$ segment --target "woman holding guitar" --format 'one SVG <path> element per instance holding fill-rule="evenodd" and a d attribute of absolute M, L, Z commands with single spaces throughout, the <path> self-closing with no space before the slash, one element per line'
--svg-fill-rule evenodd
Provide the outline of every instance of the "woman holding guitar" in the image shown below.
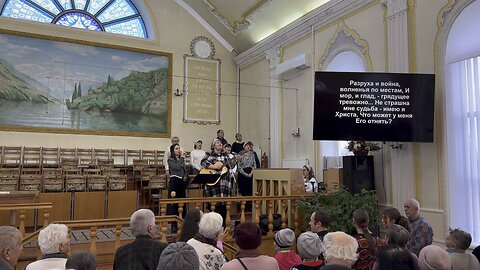
<path fill-rule="evenodd" d="M 214 170 L 221 172 L 224 167 L 230 167 L 229 162 L 229 158 L 227 154 L 223 152 L 223 144 L 219 139 L 215 139 L 213 143 L 213 148 L 212 152 L 208 154 L 203 158 L 201 163 L 203 168 L 207 169 Z M 227 197 L 231 196 L 231 191 L 233 186 L 233 182 L 228 173 L 224 173 L 221 177 L 218 182 L 214 185 L 204 185 L 204 197 Z M 224 203 L 216 203 L 216 212 L 222 215 L 225 221 L 226 211 L 226 207 Z"/>
<path fill-rule="evenodd" d="M 185 171 L 185 162 L 181 152 L 179 144 L 172 144 L 170 147 L 170 155 L 167 160 L 169 168 L 169 173 L 170 177 L 168 185 L 168 198 L 185 198 L 186 196 Z M 169 205 L 167 208 L 167 215 L 178 215 L 178 205 L 176 204 L 174 205 Z M 172 228 L 172 231 L 176 231 L 177 228 Z M 185 211 L 182 213 L 185 214 Z"/>

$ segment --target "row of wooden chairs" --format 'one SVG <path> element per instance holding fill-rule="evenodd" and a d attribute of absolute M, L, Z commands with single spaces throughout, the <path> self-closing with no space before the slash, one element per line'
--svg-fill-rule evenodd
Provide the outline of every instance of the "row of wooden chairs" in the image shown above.
<path fill-rule="evenodd" d="M 110 163 L 122 166 L 127 166 L 132 165 L 134 159 L 150 160 L 157 163 L 163 164 L 163 160 L 165 153 L 163 150 L 124 149 L 108 149 L 88 148 L 38 147 L 16 146 L 0 146 L 0 167 L 50 167 L 59 166 L 63 161 L 68 159 L 75 160 L 80 164 L 89 164 Z"/>

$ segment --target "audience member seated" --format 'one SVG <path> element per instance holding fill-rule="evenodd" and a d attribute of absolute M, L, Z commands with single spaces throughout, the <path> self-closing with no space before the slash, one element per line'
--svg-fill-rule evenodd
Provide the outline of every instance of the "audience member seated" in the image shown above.
<path fill-rule="evenodd" d="M 280 270 L 289 270 L 293 266 L 298 265 L 302 263 L 301 257 L 292 250 L 291 251 L 291 247 L 296 237 L 294 231 L 288 228 L 285 228 L 275 233 L 273 238 L 275 247 L 275 253 L 274 257 L 277 261 Z"/>
<path fill-rule="evenodd" d="M 351 269 L 351 266 L 357 261 L 358 255 L 357 256 L 358 243 L 355 238 L 343 232 L 333 232 L 326 234 L 323 240 L 324 251 L 325 261 L 326 265 L 323 266 L 319 269 L 324 270 L 342 270 Z"/>
<path fill-rule="evenodd" d="M 360 208 L 361 209 L 356 209 L 353 213 L 353 223 L 358 233 L 354 236 L 357 241 L 359 246 L 357 251 L 358 255 L 358 259 L 352 268 L 362 270 L 372 270 L 374 265 L 377 251 L 380 247 L 385 245 L 385 242 L 377 237 L 373 236 L 368 227 L 369 219 L 369 215 L 364 209 Z"/>
<path fill-rule="evenodd" d="M 97 268 L 97 262 L 95 256 L 88 252 L 79 252 L 72 255 L 67 259 L 65 268 L 68 270 L 68 269 L 77 270 L 96 270 Z"/>
<path fill-rule="evenodd" d="M 186 242 L 192 238 L 198 233 L 199 229 L 199 223 L 203 213 L 200 209 L 195 208 L 191 210 L 190 210 L 185 217 L 182 224 L 182 230 L 179 237 L 179 241 L 184 242 Z"/>
<path fill-rule="evenodd" d="M 447 251 L 449 254 L 452 264 L 452 270 L 480 270 L 480 264 L 476 257 L 471 254 L 465 252 L 471 246 L 472 238 L 470 234 L 460 229 L 454 229 L 449 231 L 449 235 L 446 237 L 445 244 L 447 247 Z"/>
<path fill-rule="evenodd" d="M 472 252 L 472 254 L 476 257 L 479 262 L 480 262 L 480 246 L 477 246 Z"/>
<path fill-rule="evenodd" d="M 305 189 L 306 192 L 310 193 L 314 192 L 318 192 L 318 183 L 315 177 L 312 166 L 308 165 L 304 165 L 302 170 L 304 183 Z"/>
<path fill-rule="evenodd" d="M 447 252 L 441 248 L 437 246 L 433 245 L 429 245 L 421 249 L 419 256 L 419 270 L 451 270 L 452 266 L 450 258 Z"/>
<path fill-rule="evenodd" d="M 377 255 L 377 262 L 375 265 L 375 269 L 382 270 L 417 270 L 418 266 L 412 258 L 411 254 L 404 248 L 400 247 L 396 245 L 387 245 L 380 250 Z"/>
<path fill-rule="evenodd" d="M 240 224 L 235 229 L 235 240 L 240 249 L 237 252 L 234 259 L 222 266 L 221 270 L 238 270 L 251 269 L 274 270 L 280 270 L 277 261 L 272 257 L 260 254 L 260 252 L 257 248 L 261 245 L 262 239 L 262 235 L 260 227 L 256 224 L 250 221 L 245 222 Z"/>
<path fill-rule="evenodd" d="M 40 248 L 42 255 L 42 259 L 35 262 L 29 264 L 25 269 L 28 270 L 42 270 L 61 269 L 65 269 L 65 265 L 67 260 L 67 255 L 70 249 L 70 241 L 68 233 L 68 227 L 63 224 L 50 224 L 45 228 L 40 231 L 38 237 L 38 244 Z"/>
<path fill-rule="evenodd" d="M 201 164 L 201 160 L 203 159 L 206 154 L 206 153 L 202 148 L 203 143 L 201 140 L 197 140 L 194 144 L 194 150 L 191 151 L 190 156 L 191 166 L 192 166 L 191 170 L 192 170 L 191 174 L 196 175 L 197 175 L 202 168 Z"/>
<path fill-rule="evenodd" d="M 216 241 L 218 236 L 223 234 L 223 227 L 222 229 L 223 220 L 222 216 L 215 212 L 210 212 L 202 215 L 199 225 L 199 233 L 193 238 L 186 242 L 195 249 L 199 259 L 199 270 L 217 270 L 221 268 L 226 261 L 226 259 L 222 251 L 217 248 L 217 243 Z"/>
<path fill-rule="evenodd" d="M 433 240 L 433 230 L 431 226 L 424 218 L 420 216 L 420 205 L 418 201 L 414 199 L 407 199 L 404 204 L 404 208 L 405 214 L 409 220 L 410 224 L 411 231 L 411 235 L 409 243 L 407 244 L 408 250 L 418 256 L 421 249 L 426 246 L 432 244 Z"/>
<path fill-rule="evenodd" d="M 398 209 L 394 208 L 388 208 L 384 210 L 382 220 L 386 229 L 387 229 L 393 224 L 397 224 L 404 227 L 409 232 L 411 231 L 408 218 L 404 216 L 401 216 L 401 215 Z"/>
<path fill-rule="evenodd" d="M 13 270 L 21 253 L 23 249 L 22 242 L 23 238 L 20 232 L 17 228 L 10 226 L 0 226 L 0 250 L 2 253 L 0 257 L 0 270 Z"/>
<path fill-rule="evenodd" d="M 297 248 L 300 256 L 304 262 L 291 268 L 293 270 L 315 270 L 320 269 L 321 266 L 324 265 L 324 261 L 318 258 L 323 251 L 323 247 L 322 242 L 318 236 L 318 235 L 312 232 L 305 232 L 300 235 L 297 240 Z"/>
<path fill-rule="evenodd" d="M 318 235 L 323 242 L 324 235 L 325 236 L 328 232 L 328 228 L 330 224 L 331 220 L 331 216 L 329 212 L 326 210 L 320 208 L 311 214 L 309 226 L 310 226 L 310 230 Z"/>
<path fill-rule="evenodd" d="M 386 243 L 390 245 L 395 245 L 406 250 L 410 255 L 412 260 L 413 261 L 416 268 L 418 267 L 418 258 L 415 254 L 408 251 L 406 247 L 410 237 L 410 234 L 405 227 L 402 226 L 397 224 L 393 224 L 388 227 L 388 228 L 385 233 L 386 235 Z M 377 262 L 375 262 L 373 269 L 378 270 L 379 268 L 378 263 L 378 254 L 377 256 Z M 392 250 L 393 253 L 397 252 L 396 250 Z M 391 254 L 384 254 L 386 256 Z"/>
<path fill-rule="evenodd" d="M 199 259 L 195 249 L 191 246 L 183 242 L 176 242 L 168 245 L 163 251 L 160 257 L 158 264 L 157 270 L 199 270 Z"/>
<path fill-rule="evenodd" d="M 154 240 L 157 230 L 154 213 L 148 209 L 140 209 L 133 213 L 130 219 L 130 225 L 132 233 L 135 237 L 134 241 L 121 247 L 116 251 L 114 260 L 113 269 L 116 270 L 152 270 L 156 269 L 158 264 L 161 253 L 166 248 L 167 244 Z"/>

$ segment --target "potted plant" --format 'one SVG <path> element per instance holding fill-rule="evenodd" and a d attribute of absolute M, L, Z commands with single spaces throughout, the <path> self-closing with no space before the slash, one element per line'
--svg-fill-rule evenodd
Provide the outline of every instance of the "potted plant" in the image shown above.
<path fill-rule="evenodd" d="M 369 215 L 369 224 L 373 232 L 377 231 L 378 223 L 377 197 L 374 191 L 370 191 L 362 190 L 361 193 L 353 194 L 342 188 L 330 194 L 316 193 L 314 197 L 309 197 L 298 201 L 299 211 L 304 214 L 304 221 L 303 225 L 304 229 L 308 229 L 311 213 L 320 207 L 327 210 L 331 213 L 331 223 L 329 227 L 329 231 L 343 231 L 347 233 L 355 233 L 356 230 L 352 222 L 352 215 L 353 211 L 359 208 L 365 209 Z"/>
<path fill-rule="evenodd" d="M 346 147 L 349 151 L 353 152 L 354 155 L 368 155 L 369 152 L 379 151 L 381 149 L 378 142 L 373 142 L 361 140 L 356 140 L 358 141 L 349 141 L 347 146 Z"/>

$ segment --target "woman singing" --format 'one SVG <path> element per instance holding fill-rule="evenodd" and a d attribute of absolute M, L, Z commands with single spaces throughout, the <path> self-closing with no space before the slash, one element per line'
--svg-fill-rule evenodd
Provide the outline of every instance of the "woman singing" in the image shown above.
<path fill-rule="evenodd" d="M 184 159 L 181 155 L 181 152 L 179 144 L 174 144 L 170 146 L 170 156 L 167 161 L 168 162 L 170 179 L 169 178 L 168 191 L 168 198 L 186 198 L 186 187 L 184 179 L 185 177 L 185 163 Z M 178 205 L 176 204 L 174 205 L 170 205 L 167 208 L 167 215 L 178 215 Z M 176 223 L 173 223 L 175 226 L 172 227 L 172 231 L 176 231 L 176 227 Z"/>
<path fill-rule="evenodd" d="M 254 153 L 253 150 L 253 142 L 247 142 L 244 146 L 244 152 L 241 156 L 238 162 L 238 183 L 239 191 L 242 196 L 251 196 L 252 194 L 253 175 L 253 171 L 256 166 Z"/>

